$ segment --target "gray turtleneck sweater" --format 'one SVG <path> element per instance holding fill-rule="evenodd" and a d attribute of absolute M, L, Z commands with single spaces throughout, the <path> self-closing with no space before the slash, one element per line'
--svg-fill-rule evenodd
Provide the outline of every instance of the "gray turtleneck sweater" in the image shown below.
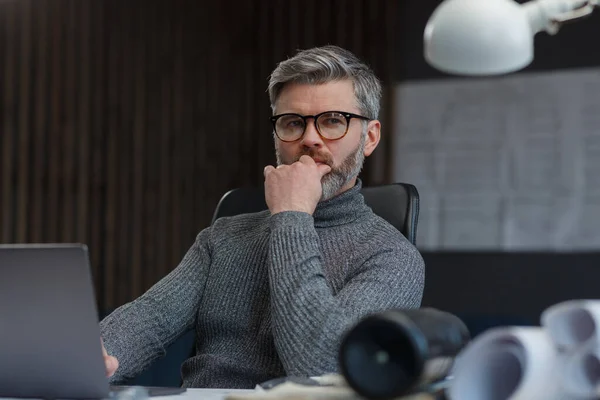
<path fill-rule="evenodd" d="M 187 330 L 196 329 L 196 354 L 182 364 L 183 386 L 191 387 L 251 388 L 264 381 L 281 376 L 314 376 L 338 371 L 338 346 L 344 333 L 367 314 L 390 308 L 416 308 L 420 306 L 424 284 L 424 263 L 417 249 L 397 230 L 377 215 L 364 203 L 360 180 L 355 187 L 329 200 L 319 203 L 313 215 L 300 212 L 283 212 L 272 216 L 268 211 L 218 219 L 212 226 L 201 231 L 190 249 L 176 268 L 139 298 L 119 308 L 101 322 L 101 333 L 108 353 L 117 357 L 121 365 L 110 382 L 117 383 L 137 375 L 155 359 L 165 354 L 165 349 Z"/>

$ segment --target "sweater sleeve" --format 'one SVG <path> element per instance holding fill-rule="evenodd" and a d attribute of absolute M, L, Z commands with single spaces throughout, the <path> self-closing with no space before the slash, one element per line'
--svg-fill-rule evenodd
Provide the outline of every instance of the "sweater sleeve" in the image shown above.
<path fill-rule="evenodd" d="M 119 367 L 109 383 L 121 383 L 138 375 L 156 359 L 165 355 L 168 346 L 193 326 L 207 276 L 210 261 L 209 236 L 209 227 L 200 233 L 177 267 L 137 299 L 118 308 L 100 322 L 100 331 L 108 354 L 116 357 L 119 362 Z"/>
<path fill-rule="evenodd" d="M 319 248 L 319 240 L 311 214 L 295 212 L 286 212 L 272 215 L 271 226 L 269 272 L 274 339 L 279 356 L 288 375 L 311 376 L 338 371 L 338 350 L 344 333 L 366 315 L 391 308 L 419 308 L 422 296 L 424 283 L 424 262 L 418 251 L 407 241 L 393 241 L 372 243 L 366 260 L 361 266 L 351 266 L 355 272 L 339 292 L 334 294 L 325 278 L 323 265 L 324 261 Z"/>

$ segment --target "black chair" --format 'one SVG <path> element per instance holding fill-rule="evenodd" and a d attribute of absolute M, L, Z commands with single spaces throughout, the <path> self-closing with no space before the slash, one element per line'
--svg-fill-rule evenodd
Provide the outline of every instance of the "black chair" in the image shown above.
<path fill-rule="evenodd" d="M 419 195 L 415 186 L 407 183 L 396 183 L 370 187 L 363 187 L 361 192 L 367 205 L 372 208 L 373 212 L 383 218 L 399 230 L 412 244 L 416 244 L 416 237 L 419 209 Z M 224 194 L 217 206 L 213 216 L 212 223 L 221 217 L 262 211 L 268 208 L 265 201 L 264 188 L 242 188 L 234 189 Z"/>

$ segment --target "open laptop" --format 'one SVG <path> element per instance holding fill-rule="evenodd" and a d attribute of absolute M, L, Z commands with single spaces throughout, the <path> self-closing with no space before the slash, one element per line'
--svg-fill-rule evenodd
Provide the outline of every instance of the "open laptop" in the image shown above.
<path fill-rule="evenodd" d="M 23 245 L 0 245 L 0 397 L 63 399 L 98 399 L 114 396 L 105 374 L 105 366 L 102 354 L 96 302 L 87 248 L 81 244 L 27 244 Z M 174 394 L 184 390 L 177 388 L 162 388 L 164 394 Z"/>

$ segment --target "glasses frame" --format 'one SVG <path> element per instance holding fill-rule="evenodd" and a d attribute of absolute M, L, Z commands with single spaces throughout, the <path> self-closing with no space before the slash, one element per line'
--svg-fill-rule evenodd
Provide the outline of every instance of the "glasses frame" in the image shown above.
<path fill-rule="evenodd" d="M 284 142 L 294 142 L 302 139 L 306 131 L 308 124 L 307 119 L 313 118 L 313 123 L 317 132 L 322 139 L 330 141 L 340 140 L 345 137 L 349 129 L 351 119 L 354 118 L 368 121 L 372 121 L 373 119 L 360 115 L 342 111 L 333 110 L 331 111 L 327 111 L 314 115 L 303 115 L 295 113 L 284 113 L 270 117 L 270 120 L 273 126 L 273 130 L 278 139 Z M 338 138 L 332 139 L 324 137 L 320 130 L 318 125 L 316 122 L 320 116 L 330 113 L 336 113 L 340 114 L 346 118 L 346 129 L 343 135 Z M 304 121 L 304 129 L 301 135 L 297 139 L 291 140 L 285 140 L 281 138 L 277 132 L 276 125 L 278 119 L 285 116 L 289 116 L 291 115 L 299 117 Z"/>

